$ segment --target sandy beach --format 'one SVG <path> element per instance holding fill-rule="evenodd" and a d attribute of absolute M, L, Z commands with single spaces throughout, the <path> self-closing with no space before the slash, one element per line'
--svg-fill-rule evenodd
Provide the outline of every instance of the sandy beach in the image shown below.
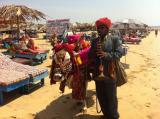
<path fill-rule="evenodd" d="M 125 65 L 126 70 L 128 77 L 128 83 L 121 87 L 118 87 L 118 93 L 119 107 L 120 119 L 160 119 L 160 79 L 159 81 L 160 73 L 160 64 L 159 60 L 160 56 L 160 34 L 156 38 L 154 32 L 151 32 L 146 38 L 142 39 L 142 41 L 139 45 L 133 44 L 127 44 L 129 47 L 128 53 L 126 57 L 126 64 L 124 56 L 121 60 Z M 50 79 L 47 77 L 45 80 L 45 85 L 42 87 L 26 95 L 22 95 L 17 92 L 19 91 L 14 91 L 5 95 L 5 104 L 0 107 L 0 119 L 98 119 L 102 113 L 97 114 L 96 107 L 96 97 L 95 86 L 94 81 L 89 82 L 87 103 L 88 109 L 86 114 L 80 113 L 80 107 L 77 107 L 75 101 L 71 99 L 71 90 L 66 87 L 65 93 L 61 94 L 59 90 L 59 82 L 55 85 L 50 85 Z M 49 42 L 42 40 L 36 40 L 36 44 L 42 48 L 51 49 Z M 48 59 L 42 64 L 37 67 L 46 67 L 50 71 L 51 60 L 48 56 Z M 51 56 L 52 52 L 51 50 L 48 55 Z"/>

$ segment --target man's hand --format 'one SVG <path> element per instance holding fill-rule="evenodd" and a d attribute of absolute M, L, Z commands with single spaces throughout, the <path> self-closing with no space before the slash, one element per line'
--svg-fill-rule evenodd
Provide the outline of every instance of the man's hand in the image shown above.
<path fill-rule="evenodd" d="M 98 57 L 103 58 L 107 56 L 107 53 L 103 51 L 98 51 L 97 54 Z"/>

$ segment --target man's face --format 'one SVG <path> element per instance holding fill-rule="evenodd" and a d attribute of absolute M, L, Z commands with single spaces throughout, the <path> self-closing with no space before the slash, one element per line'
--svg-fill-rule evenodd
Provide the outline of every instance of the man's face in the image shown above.
<path fill-rule="evenodd" d="M 107 35 L 109 31 L 108 27 L 105 26 L 105 25 L 101 25 L 97 27 L 97 31 L 100 37 L 101 36 L 103 37 Z"/>

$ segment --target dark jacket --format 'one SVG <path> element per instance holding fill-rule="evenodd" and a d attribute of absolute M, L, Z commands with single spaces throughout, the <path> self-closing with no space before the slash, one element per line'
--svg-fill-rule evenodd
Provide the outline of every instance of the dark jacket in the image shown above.
<path fill-rule="evenodd" d="M 103 51 L 107 53 L 107 56 L 103 58 L 102 59 L 102 63 L 104 67 L 104 74 L 105 76 L 109 76 L 109 70 L 108 72 L 110 65 L 109 67 L 110 62 L 116 59 L 120 59 L 122 56 L 122 44 L 119 37 L 115 36 L 107 36 L 109 37 L 105 37 L 108 39 L 104 42 L 104 46 Z M 92 41 L 92 42 L 90 51 L 88 55 L 89 59 L 91 62 L 92 69 L 91 69 L 93 74 L 93 78 L 94 78 L 99 75 L 99 69 L 100 61 L 99 57 L 96 56 L 96 47 L 98 40 L 98 38 L 97 38 Z"/>

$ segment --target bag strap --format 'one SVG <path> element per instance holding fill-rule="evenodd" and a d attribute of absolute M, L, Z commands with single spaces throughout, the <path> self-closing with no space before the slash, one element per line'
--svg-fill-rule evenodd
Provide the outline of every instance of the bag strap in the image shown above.
<path fill-rule="evenodd" d="M 119 40 L 114 38 L 114 37 L 111 37 L 112 45 L 112 52 L 115 52 L 116 50 L 116 46 L 118 41 L 116 40 Z M 115 59 L 115 61 L 119 61 L 119 59 Z"/>
<path fill-rule="evenodd" d="M 112 37 L 111 36 L 112 46 L 112 52 L 115 52 L 115 43 L 116 43 L 114 38 Z"/>

